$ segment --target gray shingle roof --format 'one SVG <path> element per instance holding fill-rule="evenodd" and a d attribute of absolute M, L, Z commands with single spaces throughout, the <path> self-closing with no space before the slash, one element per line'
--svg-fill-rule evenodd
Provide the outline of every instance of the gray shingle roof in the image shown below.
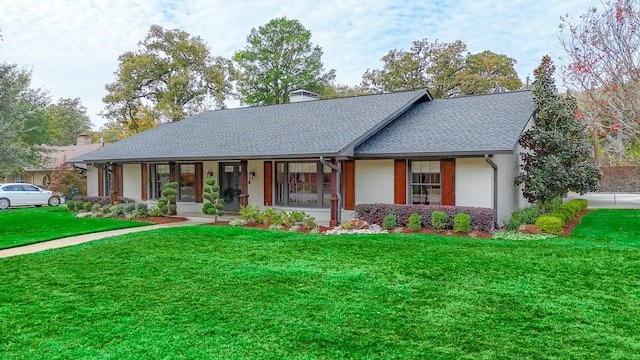
<path fill-rule="evenodd" d="M 177 122 L 162 125 L 79 157 L 77 162 L 125 162 L 163 160 L 182 160 L 303 157 L 308 156 L 351 154 L 353 148 L 394 119 L 417 101 L 428 98 L 427 92 L 423 90 L 407 92 L 304 102 L 279 105 L 221 110 L 205 112 Z"/>
<path fill-rule="evenodd" d="M 533 114 L 535 109 L 530 90 L 496 94 L 439 99 L 415 105 L 397 119 L 355 149 L 356 156 L 410 155 L 458 155 L 512 151 L 520 135 Z"/>

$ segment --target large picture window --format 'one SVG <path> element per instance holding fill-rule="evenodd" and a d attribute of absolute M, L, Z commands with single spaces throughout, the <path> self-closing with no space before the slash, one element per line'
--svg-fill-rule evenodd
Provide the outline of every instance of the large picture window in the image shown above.
<path fill-rule="evenodd" d="M 170 164 L 151 164 L 149 169 L 150 174 L 149 178 L 150 182 L 150 190 L 149 194 L 151 194 L 150 198 L 158 199 L 162 197 L 161 192 L 162 192 L 162 188 L 166 183 L 170 182 Z"/>
<path fill-rule="evenodd" d="M 440 161 L 412 161 L 410 165 L 411 169 L 410 187 L 411 193 L 411 204 L 437 205 L 441 205 L 441 186 Z"/>
<path fill-rule="evenodd" d="M 276 205 L 307 207 L 330 207 L 331 187 L 331 169 L 317 162 L 276 162 Z"/>

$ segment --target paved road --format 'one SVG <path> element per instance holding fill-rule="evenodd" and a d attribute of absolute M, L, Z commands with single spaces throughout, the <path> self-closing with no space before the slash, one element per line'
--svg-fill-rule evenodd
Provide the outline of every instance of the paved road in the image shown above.
<path fill-rule="evenodd" d="M 176 222 L 156 225 L 152 225 L 132 228 L 114 230 L 96 233 L 81 235 L 43 242 L 35 244 L 1 250 L 0 251 L 0 258 L 3 258 L 38 252 L 46 250 L 70 246 L 114 236 L 138 232 L 166 228 L 184 226 L 197 225 L 203 222 L 189 221 L 185 222 Z"/>
<path fill-rule="evenodd" d="M 570 200 L 576 198 L 584 198 L 588 200 L 590 208 L 640 208 L 640 194 L 634 193 L 589 193 L 581 195 L 574 193 L 569 193 L 567 197 Z"/>

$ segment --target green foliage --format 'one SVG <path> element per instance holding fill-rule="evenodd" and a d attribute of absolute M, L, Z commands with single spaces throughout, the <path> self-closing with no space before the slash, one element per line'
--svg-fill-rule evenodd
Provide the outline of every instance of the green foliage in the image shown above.
<path fill-rule="evenodd" d="M 60 98 L 56 104 L 52 104 L 47 107 L 46 112 L 49 118 L 48 125 L 48 129 L 50 140 L 48 144 L 62 146 L 66 146 L 75 144 L 78 136 L 82 133 L 91 131 L 91 123 L 87 113 L 87 108 L 83 106 L 79 98 L 69 99 L 71 98 Z"/>
<path fill-rule="evenodd" d="M 177 211 L 176 200 L 177 196 L 178 182 L 169 182 L 164 184 L 161 193 L 162 197 L 158 201 L 158 207 L 163 215 L 176 215 Z"/>
<path fill-rule="evenodd" d="M 91 211 L 95 213 L 100 213 L 102 210 L 102 206 L 100 204 L 96 203 L 95 202 L 92 206 L 92 207 Z"/>
<path fill-rule="evenodd" d="M 81 196 L 86 195 L 86 181 L 81 173 L 73 167 L 69 168 L 67 164 L 61 164 L 52 173 L 50 190 L 63 194 L 67 199 L 71 199 L 75 188 L 76 190 L 76 196 Z"/>
<path fill-rule="evenodd" d="M 431 225 L 434 229 L 441 230 L 446 228 L 447 227 L 448 217 L 447 213 L 443 211 L 433 211 L 431 214 Z"/>
<path fill-rule="evenodd" d="M 282 225 L 283 223 L 283 216 L 282 212 L 272 207 L 268 207 L 261 213 L 259 217 L 258 222 L 264 224 L 268 226 L 273 224 Z"/>
<path fill-rule="evenodd" d="M 76 201 L 72 200 L 67 200 L 66 206 L 69 211 L 74 212 L 76 211 Z"/>
<path fill-rule="evenodd" d="M 453 225 L 453 230 L 456 232 L 463 233 L 467 233 L 472 230 L 471 229 L 471 217 L 469 214 L 463 213 L 459 213 L 454 216 Z"/>
<path fill-rule="evenodd" d="M 0 144 L 0 176 L 16 172 L 21 173 L 25 167 L 40 167 L 40 161 L 45 154 L 43 148 L 37 144 L 48 143 L 46 125 L 47 121 L 45 109 L 48 100 L 42 92 L 30 88 L 31 74 L 27 71 L 20 69 L 14 65 L 0 63 L 0 133 L 2 137 Z"/>
<path fill-rule="evenodd" d="M 91 210 L 93 206 L 94 205 L 90 202 L 85 202 L 84 201 L 82 210 L 87 212 L 91 211 Z"/>
<path fill-rule="evenodd" d="M 260 207 L 256 205 L 257 206 L 246 205 L 248 206 L 241 206 L 240 209 L 239 214 L 240 218 L 245 220 L 249 219 L 253 219 L 257 221 L 259 219 L 261 211 L 260 212 Z"/>
<path fill-rule="evenodd" d="M 412 231 L 414 232 L 418 232 L 421 230 L 422 226 L 422 217 L 420 214 L 414 213 L 409 216 L 408 223 L 407 227 Z"/>
<path fill-rule="evenodd" d="M 391 213 L 387 215 L 386 215 L 383 221 L 382 225 L 383 229 L 389 230 L 390 229 L 397 226 L 397 218 L 395 214 Z"/>
<path fill-rule="evenodd" d="M 363 74 L 362 89 L 385 92 L 423 88 L 429 89 L 432 95 L 437 98 L 461 95 L 483 94 L 508 90 L 515 90 L 521 88 L 522 84 L 514 68 L 515 60 L 504 55 L 486 51 L 473 55 L 467 52 L 467 45 L 459 40 L 449 43 L 431 42 L 427 38 L 420 40 L 414 41 L 409 51 L 392 49 L 381 60 L 385 63 L 382 70 L 368 70 Z"/>
<path fill-rule="evenodd" d="M 546 214 L 548 215 L 543 215 L 539 217 L 536 221 L 535 225 L 539 227 L 543 232 L 550 234 L 558 235 L 562 234 L 563 230 L 564 222 L 561 218 L 551 214 Z"/>
<path fill-rule="evenodd" d="M 217 185 L 215 178 L 207 178 L 203 187 L 203 191 L 202 196 L 204 200 L 202 211 L 205 215 L 206 214 L 214 216 L 214 222 L 218 222 L 218 217 L 224 215 L 224 200 L 220 198 L 219 185 Z"/>
<path fill-rule="evenodd" d="M 233 57 L 241 73 L 237 86 L 243 103 L 251 105 L 279 104 L 289 102 L 289 93 L 294 90 L 303 89 L 319 93 L 325 85 L 331 82 L 335 76 L 335 69 L 323 74 L 324 69 L 321 61 L 322 51 L 319 46 L 313 46 L 311 42 L 311 33 L 297 20 L 292 20 L 282 17 L 270 21 L 265 25 L 252 29 L 247 38 L 247 44 L 244 50 L 237 51 Z"/>
<path fill-rule="evenodd" d="M 536 205 L 533 205 L 529 207 L 516 209 L 504 223 L 505 228 L 509 231 L 517 231 L 521 225 L 530 224 L 534 224 L 537 219 L 541 214 L 540 207 Z"/>
<path fill-rule="evenodd" d="M 494 233 L 492 237 L 493 239 L 508 240 L 542 240 L 550 238 L 556 237 L 556 235 L 548 234 L 524 234 L 517 231 L 499 231 Z"/>
<path fill-rule="evenodd" d="M 535 126 L 521 135 L 518 143 L 528 151 L 521 154 L 523 162 L 521 174 L 516 177 L 516 184 L 524 184 L 523 195 L 530 202 L 538 202 L 544 208 L 547 202 L 570 191 L 581 193 L 597 190 L 601 175 L 597 165 L 592 158 L 592 149 L 583 123 L 577 119 L 577 107 L 575 99 L 571 95 L 558 95 L 553 76 L 555 69 L 549 56 L 544 56 L 540 65 L 534 72 L 536 79 L 533 84 L 533 92 L 534 102 L 538 109 L 535 119 Z"/>
<path fill-rule="evenodd" d="M 192 36 L 181 30 L 166 30 L 158 25 L 152 25 L 145 40 L 139 43 L 139 50 L 126 52 L 119 57 L 119 66 L 116 72 L 116 80 L 106 86 L 108 93 L 103 100 L 106 104 L 105 115 L 109 118 L 124 124 L 135 133 L 140 121 L 150 114 L 154 117 L 156 123 L 179 120 L 202 111 L 213 100 L 220 109 L 224 106 L 224 101 L 232 90 L 231 82 L 236 76 L 230 60 L 212 56 L 201 38 Z"/>

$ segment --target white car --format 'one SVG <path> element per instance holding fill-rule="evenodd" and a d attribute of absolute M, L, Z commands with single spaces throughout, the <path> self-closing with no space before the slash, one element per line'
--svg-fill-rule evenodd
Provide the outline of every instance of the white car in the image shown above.
<path fill-rule="evenodd" d="M 32 184 L 20 183 L 5 183 L 0 185 L 0 210 L 3 210 L 13 206 L 20 206 L 31 205 L 40 206 L 44 205 L 57 206 L 61 203 L 60 197 L 55 194 L 51 191 L 42 189 Z"/>

